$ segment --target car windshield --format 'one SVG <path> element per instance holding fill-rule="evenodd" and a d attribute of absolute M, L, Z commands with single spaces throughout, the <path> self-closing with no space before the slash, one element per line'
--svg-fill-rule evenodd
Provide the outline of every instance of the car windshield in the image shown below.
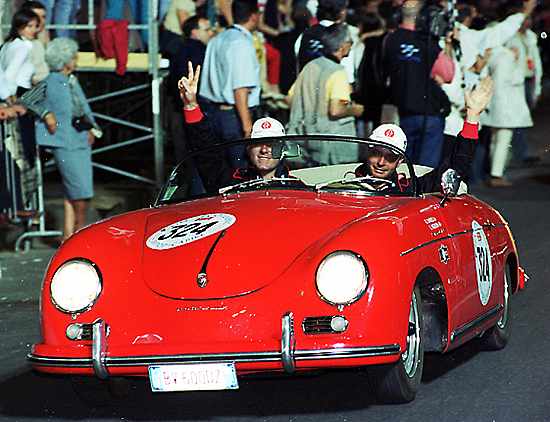
<path fill-rule="evenodd" d="M 254 190 L 307 190 L 321 194 L 327 192 L 342 194 L 369 195 L 414 195 L 415 183 L 410 163 L 391 145 L 364 139 L 329 136 L 289 136 L 282 138 L 248 139 L 215 145 L 190 154 L 175 168 L 159 195 L 157 204 L 175 203 L 210 196 L 226 196 Z"/>

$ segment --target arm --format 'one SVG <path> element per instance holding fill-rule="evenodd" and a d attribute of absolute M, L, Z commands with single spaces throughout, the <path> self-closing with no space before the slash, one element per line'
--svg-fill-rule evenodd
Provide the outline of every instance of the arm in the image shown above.
<path fill-rule="evenodd" d="M 526 34 L 528 41 L 528 49 L 529 55 L 532 59 L 534 63 L 534 84 L 533 101 L 535 105 L 540 96 L 542 91 L 541 86 L 541 80 L 543 73 L 542 63 L 539 49 L 538 48 L 538 40 L 536 35 L 532 30 L 527 30 Z"/>
<path fill-rule="evenodd" d="M 465 93 L 466 117 L 463 128 L 457 137 L 457 147 L 454 155 L 450 158 L 448 167 L 456 170 L 463 178 L 467 178 L 470 172 L 472 159 L 478 137 L 478 129 L 481 113 L 485 110 L 491 99 L 493 91 L 493 82 L 489 76 L 481 80 L 478 86 L 474 89 Z M 447 169 L 442 169 L 441 174 Z"/>
<path fill-rule="evenodd" d="M 348 82 L 346 72 L 342 70 L 334 73 L 330 76 L 327 82 L 327 90 L 329 99 L 328 116 L 332 119 L 337 119 L 350 116 L 360 117 L 364 110 L 363 105 L 352 102 L 350 98 L 351 90 L 350 86 Z"/>
<path fill-rule="evenodd" d="M 183 103 L 183 116 L 190 135 L 189 138 L 191 150 L 200 150 L 205 143 L 207 145 L 215 140 L 215 135 L 212 128 L 207 119 L 202 112 L 199 106 L 197 99 L 198 86 L 201 68 L 199 64 L 195 71 L 190 60 L 188 63 L 188 76 L 183 76 L 178 82 L 178 86 L 180 97 Z"/>
<path fill-rule="evenodd" d="M 478 32 L 480 36 L 479 45 L 483 51 L 488 48 L 497 47 L 504 44 L 517 33 L 526 16 L 530 15 L 536 6 L 536 0 L 530 0 L 525 2 L 523 12 L 509 16 L 504 20 L 496 25 Z"/>
<path fill-rule="evenodd" d="M 95 120 L 93 113 L 90 107 L 87 99 L 77 78 L 75 76 L 75 82 L 74 87 L 82 105 L 83 113 L 92 124 L 93 128 L 88 131 L 88 143 L 91 147 L 95 142 L 95 138 L 102 138 L 102 133 L 101 129 Z"/>
<path fill-rule="evenodd" d="M 245 137 L 249 137 L 252 126 L 252 117 L 249 110 L 249 91 L 260 83 L 256 70 L 259 66 L 257 59 L 256 52 L 252 44 L 242 36 L 238 41 L 232 43 L 231 48 L 227 48 L 227 62 L 231 68 L 230 71 L 230 84 L 232 88 L 233 96 L 233 100 L 243 131 Z"/>
<path fill-rule="evenodd" d="M 465 93 L 466 113 L 466 117 L 463 128 L 457 137 L 456 141 L 457 143 L 454 154 L 450 157 L 442 157 L 442 163 L 437 168 L 423 176 L 419 177 L 418 181 L 421 191 L 426 192 L 438 192 L 442 174 L 447 170 L 451 168 L 457 171 L 463 179 L 466 179 L 470 173 L 472 160 L 478 135 L 478 127 L 480 116 L 487 106 L 492 96 L 493 88 L 493 83 L 490 76 L 482 79 L 477 87 L 471 91 Z"/>
<path fill-rule="evenodd" d="M 219 10 L 228 23 L 228 25 L 233 25 L 233 20 L 231 7 L 232 5 L 232 0 L 220 0 L 219 3 Z"/>
<path fill-rule="evenodd" d="M 332 119 L 337 119 L 350 116 L 359 117 L 361 116 L 364 110 L 364 106 L 355 102 L 337 99 L 330 99 L 329 106 L 329 117 Z"/>
<path fill-rule="evenodd" d="M 277 37 L 279 35 L 279 31 L 265 23 L 264 13 L 261 13 L 258 25 L 258 30 L 265 34 L 273 37 Z"/>
<path fill-rule="evenodd" d="M 8 88 L 8 82 L 5 76 L 3 71 L 0 67 L 0 100 L 3 100 L 7 98 L 11 95 L 10 92 Z"/>
<path fill-rule="evenodd" d="M 200 151 L 203 145 L 211 145 L 215 142 L 216 137 L 208 119 L 201 111 L 197 101 L 198 83 L 200 75 L 200 64 L 194 72 L 192 62 L 188 62 L 188 77 L 184 76 L 179 80 L 178 85 L 180 96 L 184 105 L 183 111 L 191 151 Z M 216 192 L 219 187 L 231 184 L 231 180 L 232 170 L 225 159 L 218 154 L 214 153 L 198 153 L 195 157 L 195 163 L 205 187 L 208 192 Z"/>
<path fill-rule="evenodd" d="M 245 137 L 249 137 L 252 129 L 252 120 L 248 106 L 248 92 L 250 90 L 246 87 L 242 87 L 233 90 L 234 94 L 235 102 L 235 107 L 240 120 L 242 125 L 243 131 Z"/>
<path fill-rule="evenodd" d="M 189 13 L 184 9 L 177 9 L 176 13 L 180 27 L 181 27 L 186 20 L 190 17 Z"/>

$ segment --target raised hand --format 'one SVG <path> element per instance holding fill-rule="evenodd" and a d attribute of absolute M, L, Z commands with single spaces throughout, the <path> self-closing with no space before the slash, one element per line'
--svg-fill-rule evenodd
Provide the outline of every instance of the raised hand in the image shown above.
<path fill-rule="evenodd" d="M 479 121 L 479 116 L 485 109 L 491 100 L 493 92 L 493 80 L 488 76 L 480 80 L 480 82 L 474 89 L 465 92 L 465 98 L 468 121 L 475 122 Z"/>
<path fill-rule="evenodd" d="M 189 109 L 194 109 L 197 105 L 197 100 L 198 84 L 201 68 L 199 64 L 195 71 L 190 60 L 188 63 L 188 77 L 183 76 L 178 82 L 178 87 L 180 94 L 180 96 L 184 104 L 184 108 Z"/>
<path fill-rule="evenodd" d="M 523 9 L 523 13 L 527 14 L 525 15 L 530 15 L 535 9 L 537 5 L 537 0 L 528 0 L 524 1 Z"/>

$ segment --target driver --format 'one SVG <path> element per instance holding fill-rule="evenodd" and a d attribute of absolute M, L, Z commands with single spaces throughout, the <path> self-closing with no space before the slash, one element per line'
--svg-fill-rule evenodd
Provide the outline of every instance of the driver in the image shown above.
<path fill-rule="evenodd" d="M 478 127 L 480 115 L 486 107 L 492 96 L 493 83 L 489 76 L 480 81 L 479 85 L 474 89 L 465 93 L 466 115 L 462 130 L 457 137 L 452 154 L 442 158 L 441 164 L 436 168 L 417 178 L 420 192 L 438 192 L 442 175 L 449 169 L 454 169 L 463 180 L 468 176 L 475 147 L 475 143 L 478 139 Z M 404 160 L 404 156 L 407 145 L 407 139 L 405 134 L 399 126 L 392 124 L 382 124 L 375 129 L 368 138 L 389 144 L 395 149 L 386 148 L 376 145 L 369 146 L 367 160 L 355 170 L 355 177 L 369 176 L 393 182 L 392 185 L 384 181 L 368 183 L 380 190 L 384 190 L 390 187 L 403 191 L 409 186 L 410 182 L 404 175 L 398 174 L 396 169 Z"/>
<path fill-rule="evenodd" d="M 233 169 L 225 158 L 219 154 L 219 150 L 211 152 L 205 151 L 197 154 L 195 163 L 198 168 L 204 187 L 209 192 L 216 191 L 221 187 L 259 178 L 270 179 L 274 177 L 288 177 L 288 170 L 280 160 L 272 157 L 271 143 L 254 143 L 246 147 L 249 165 L 245 168 Z M 188 77 L 182 77 L 178 83 L 181 98 L 184 104 L 183 111 L 189 134 L 191 150 L 199 151 L 206 146 L 215 144 L 216 138 L 210 123 L 201 110 L 197 101 L 197 92 L 200 73 L 200 65 L 194 70 L 191 62 L 188 62 Z M 285 137 L 285 128 L 278 120 L 268 117 L 257 119 L 252 127 L 251 138 L 256 139 L 266 137 Z"/>

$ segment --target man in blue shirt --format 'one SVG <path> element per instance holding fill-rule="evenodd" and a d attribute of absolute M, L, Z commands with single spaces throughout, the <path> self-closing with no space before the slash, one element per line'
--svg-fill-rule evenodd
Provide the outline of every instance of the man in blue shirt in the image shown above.
<path fill-rule="evenodd" d="M 209 112 L 216 135 L 222 140 L 232 140 L 250 136 L 253 118 L 253 110 L 260 104 L 260 68 L 253 42 L 252 33 L 257 27 L 259 20 L 259 14 L 257 2 L 253 0 L 234 0 L 232 4 L 232 11 L 235 24 L 229 27 L 210 41 L 207 48 L 199 91 L 201 97 L 209 101 L 212 106 Z M 235 150 L 232 154 L 231 161 L 238 167 L 243 158 L 242 151 Z"/>

